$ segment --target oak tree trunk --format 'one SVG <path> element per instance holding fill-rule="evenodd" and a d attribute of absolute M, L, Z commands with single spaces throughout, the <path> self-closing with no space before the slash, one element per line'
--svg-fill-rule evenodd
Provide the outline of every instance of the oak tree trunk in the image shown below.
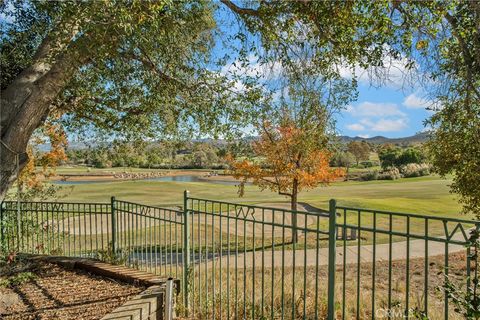
<path fill-rule="evenodd" d="M 32 64 L 21 72 L 1 93 L 0 112 L 0 201 L 3 200 L 8 190 L 17 178 L 17 169 L 16 162 L 18 156 L 20 171 L 28 161 L 28 157 L 26 153 L 27 145 L 34 131 L 43 124 L 49 113 L 50 106 L 72 76 L 75 69 L 81 62 L 80 58 L 65 54 L 67 43 L 65 39 L 53 39 L 46 37 L 41 44 L 33 58 Z M 72 29 L 72 33 L 64 36 L 70 38 L 77 32 Z"/>

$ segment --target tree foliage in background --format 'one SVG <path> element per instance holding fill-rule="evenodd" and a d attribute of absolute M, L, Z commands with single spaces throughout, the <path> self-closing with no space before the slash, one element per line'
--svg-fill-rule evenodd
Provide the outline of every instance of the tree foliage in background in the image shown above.
<path fill-rule="evenodd" d="M 350 152 L 346 151 L 339 151 L 335 152 L 331 160 L 330 161 L 330 165 L 333 166 L 338 167 L 342 167 L 346 168 L 345 177 L 345 181 L 348 181 L 350 178 L 350 168 L 355 162 L 355 157 Z"/>
<path fill-rule="evenodd" d="M 383 169 L 386 169 L 390 167 L 394 167 L 399 168 L 406 165 L 411 164 L 421 164 L 427 161 L 426 157 L 420 149 L 412 147 L 404 149 L 399 148 L 392 146 L 386 146 L 379 151 L 379 158 Z"/>
<path fill-rule="evenodd" d="M 368 160 L 369 159 L 370 151 L 370 146 L 364 141 L 353 141 L 349 143 L 347 147 L 348 151 L 349 152 L 354 155 L 357 166 L 358 166 L 360 161 Z"/>
<path fill-rule="evenodd" d="M 79 149 L 70 149 L 67 151 L 68 159 L 62 163 L 69 165 L 83 165 L 88 167 L 105 168 L 111 168 L 115 172 L 117 167 L 130 167 L 156 169 L 191 168 L 219 168 L 225 165 L 224 158 L 228 150 L 232 150 L 228 144 L 224 146 L 213 143 L 185 141 L 178 141 L 175 143 L 171 141 L 151 142 L 132 142 L 114 141 L 110 143 L 100 143 L 96 146 L 90 146 Z"/>

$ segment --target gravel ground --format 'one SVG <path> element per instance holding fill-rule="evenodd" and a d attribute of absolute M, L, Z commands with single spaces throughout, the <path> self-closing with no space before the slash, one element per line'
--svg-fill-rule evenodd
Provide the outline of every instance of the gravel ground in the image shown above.
<path fill-rule="evenodd" d="M 122 304 L 130 298 L 144 290 L 144 288 L 130 285 L 81 271 L 66 270 L 56 265 L 50 264 L 38 264 L 32 272 L 36 275 L 34 279 L 26 283 L 9 287 L 0 287 L 0 319 L 11 320 L 69 319 L 88 320 L 99 319 Z"/>

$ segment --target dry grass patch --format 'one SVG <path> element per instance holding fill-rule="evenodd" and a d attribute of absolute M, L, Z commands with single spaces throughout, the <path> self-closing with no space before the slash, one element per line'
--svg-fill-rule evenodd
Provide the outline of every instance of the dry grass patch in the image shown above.
<path fill-rule="evenodd" d="M 266 266 L 257 265 L 255 269 L 250 268 L 232 269 L 203 269 L 199 265 L 191 275 L 191 303 L 193 307 L 193 315 L 191 319 L 233 318 L 242 319 L 279 319 L 283 316 L 287 319 L 322 319 L 326 317 L 328 268 L 324 266 L 288 268 L 270 268 Z M 376 262 L 375 267 L 375 278 L 373 278 L 373 263 L 362 263 L 359 268 L 355 264 L 347 265 L 345 272 L 345 281 L 343 281 L 343 266 L 336 266 L 336 306 L 337 318 L 341 319 L 344 311 L 344 319 L 354 319 L 358 313 L 360 319 L 372 318 L 372 313 L 377 312 L 377 319 L 389 308 L 388 293 L 391 289 L 392 319 L 404 319 L 402 312 L 406 309 L 407 299 L 407 264 L 405 260 L 392 262 L 391 268 L 392 272 L 390 290 L 389 286 L 389 262 Z M 444 319 L 445 310 L 444 294 L 438 289 L 443 285 L 444 256 L 430 257 L 427 265 L 428 275 L 427 294 L 429 319 Z M 408 309 L 424 310 L 425 294 L 425 259 L 412 259 L 409 264 L 408 284 L 409 288 Z M 449 255 L 449 267 L 451 279 L 465 287 L 466 271 L 466 257 L 464 253 Z M 449 304 L 449 319 L 462 319 L 454 310 L 454 306 Z M 359 309 L 356 303 L 359 291 Z M 360 282 L 356 281 L 360 274 Z M 375 293 L 371 290 L 375 286 Z M 343 298 L 345 288 L 345 301 Z"/>

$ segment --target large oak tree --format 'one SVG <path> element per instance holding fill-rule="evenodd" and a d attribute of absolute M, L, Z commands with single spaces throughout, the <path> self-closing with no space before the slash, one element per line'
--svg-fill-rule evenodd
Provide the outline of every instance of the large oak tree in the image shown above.
<path fill-rule="evenodd" d="M 27 162 L 27 145 L 33 133 L 51 114 L 61 115 L 61 120 L 72 130 L 85 129 L 90 134 L 94 128 L 107 131 L 116 135 L 137 135 L 142 137 L 159 131 L 170 133 L 183 129 L 210 133 L 226 131 L 240 119 L 254 114 L 248 103 L 252 99 L 253 89 L 239 92 L 232 89 L 233 83 L 217 72 L 211 71 L 210 56 L 215 28 L 212 3 L 208 1 L 166 1 L 140 1 L 65 1 L 59 2 L 37 1 L 13 1 L 2 3 L 2 14 L 10 19 L 2 23 L 1 52 L 1 99 L 0 200 L 16 178 L 17 160 L 21 170 Z"/>
<path fill-rule="evenodd" d="M 209 55 L 213 47 L 214 13 L 217 4 L 209 1 L 175 1 L 164 0 L 152 2 L 135 1 L 127 2 L 96 1 L 86 2 L 32 2 L 20 1 L 2 2 L 2 12 L 10 12 L 11 23 L 2 23 L 1 51 L 2 83 L 1 120 L 0 199 L 15 178 L 15 154 L 19 155 L 21 167 L 26 163 L 26 147 L 32 132 L 42 124 L 51 112 L 59 112 L 71 127 L 90 126 L 123 133 L 143 133 L 145 129 L 174 131 L 185 127 L 206 132 L 225 129 L 251 113 L 253 106 L 247 103 L 259 99 L 258 91 L 233 92 L 231 83 L 217 73 L 209 71 Z M 252 1 L 245 4 L 239 1 L 221 0 L 223 7 L 239 16 L 242 26 L 236 39 L 245 40 L 245 52 L 251 50 L 260 55 L 262 63 L 279 63 L 289 75 L 316 74 L 331 80 L 340 77 L 342 69 L 366 69 L 376 85 L 388 81 L 389 59 L 404 59 L 407 67 L 424 76 L 427 92 L 443 107 L 430 119 L 434 127 L 431 145 L 435 164 L 442 174 L 455 172 L 454 191 L 460 194 L 467 210 L 476 211 L 480 209 L 479 161 L 480 117 L 480 2 L 467 0 L 414 2 L 406 1 Z M 298 50 L 309 53 L 299 68 Z M 254 34 L 258 42 L 250 43 L 246 34 Z"/>

